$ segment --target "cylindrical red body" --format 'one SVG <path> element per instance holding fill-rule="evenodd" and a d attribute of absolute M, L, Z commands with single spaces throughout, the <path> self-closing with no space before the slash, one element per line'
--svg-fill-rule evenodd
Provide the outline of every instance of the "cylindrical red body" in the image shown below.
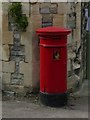
<path fill-rule="evenodd" d="M 42 28 L 37 30 L 37 33 L 40 37 L 40 91 L 41 93 L 50 94 L 63 94 L 67 92 L 67 34 L 71 33 L 70 32 L 70 30 L 66 29 L 63 28 L 63 29 L 55 27 L 45 27 L 47 28 Z"/>
<path fill-rule="evenodd" d="M 67 75 L 67 54 L 66 41 L 66 37 L 62 37 L 60 38 L 55 38 L 57 39 L 50 38 L 44 39 L 46 38 L 41 38 L 40 41 L 40 90 L 41 92 L 54 93 L 65 93 L 67 89 L 67 81 L 66 83 Z M 60 58 L 57 60 L 58 59 L 54 59 L 54 53 L 57 52 L 60 54 Z"/>

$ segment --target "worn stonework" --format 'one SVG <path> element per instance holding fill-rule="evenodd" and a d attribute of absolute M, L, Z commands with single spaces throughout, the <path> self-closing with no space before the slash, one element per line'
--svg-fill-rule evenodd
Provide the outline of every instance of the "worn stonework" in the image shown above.
<path fill-rule="evenodd" d="M 32 15 L 36 15 L 40 14 L 39 9 L 39 3 L 35 4 L 32 4 L 31 7 L 31 13 Z"/>
<path fill-rule="evenodd" d="M 9 53 L 10 55 L 9 50 L 9 45 L 2 45 L 2 60 L 7 61 L 9 61 Z"/>
<path fill-rule="evenodd" d="M 55 14 L 53 17 L 53 25 L 59 27 L 64 27 L 64 14 L 58 15 L 60 14 Z"/>
<path fill-rule="evenodd" d="M 56 3 L 52 4 L 51 3 L 50 12 L 52 14 L 57 14 L 58 6 L 58 4 L 54 4 Z"/>
<path fill-rule="evenodd" d="M 28 18 L 30 15 L 30 4 L 28 2 L 24 2 L 23 4 L 22 2 L 22 6 L 23 14 L 25 14 Z"/>
<path fill-rule="evenodd" d="M 0 92 L 2 88 L 2 60 L 1 62 L 2 56 L 2 3 L 0 3 Z M 1 97 L 0 101 L 2 99 Z"/>
<path fill-rule="evenodd" d="M 3 72 L 2 77 L 2 83 L 5 84 L 10 84 L 11 75 L 12 74 Z"/>
<path fill-rule="evenodd" d="M 13 33 L 9 31 L 4 30 L 6 31 L 2 33 L 2 40 L 3 38 L 2 43 L 3 44 L 13 44 Z"/>
<path fill-rule="evenodd" d="M 52 26 L 53 24 L 53 18 L 52 14 L 45 14 L 43 15 L 42 16 L 42 27 Z"/>
<path fill-rule="evenodd" d="M 82 73 L 80 71 L 77 73 L 80 67 L 81 56 L 78 52 L 80 47 L 80 42 L 81 38 L 80 34 L 81 28 L 80 30 L 81 25 L 80 20 L 80 15 L 81 17 L 80 10 L 81 8 L 80 3 L 74 4 L 74 6 L 70 3 L 55 3 L 55 1 L 49 2 L 46 1 L 45 3 L 39 3 L 41 2 L 35 3 L 22 3 L 23 7 L 23 14 L 27 16 L 28 20 L 28 26 L 26 30 L 26 32 L 21 32 L 17 29 L 14 28 L 14 23 L 12 23 L 12 19 L 10 18 L 9 18 L 7 10 L 10 3 L 3 3 L 3 13 L 2 17 L 3 19 L 2 23 L 3 31 L 2 37 L 3 36 L 2 42 L 3 52 L 3 59 L 2 57 L 3 63 L 3 87 L 4 85 L 6 86 L 2 88 L 6 90 L 11 90 L 17 93 L 19 92 L 21 93 L 26 92 L 26 88 L 31 90 L 31 88 L 34 88 L 39 86 L 40 76 L 40 49 L 39 45 L 40 39 L 36 33 L 36 30 L 39 28 L 48 26 L 67 27 L 68 22 L 67 17 L 68 15 L 73 13 L 74 11 L 76 14 L 76 18 L 74 22 L 76 23 L 76 28 L 73 28 L 73 34 L 70 34 L 68 38 L 68 61 L 67 59 L 68 67 L 67 71 L 68 73 L 68 88 L 73 87 L 74 87 L 74 83 L 78 85 L 78 81 L 80 81 L 80 77 Z M 69 19 L 70 25 L 72 25 L 73 21 Z M 78 63 L 77 63 L 76 59 L 79 55 L 78 60 L 79 58 Z M 71 9 L 72 6 L 72 11 Z"/>
<path fill-rule="evenodd" d="M 10 47 L 10 52 L 11 50 L 10 56 L 10 60 L 16 61 L 15 62 L 15 70 L 11 75 L 11 84 L 21 84 L 19 85 L 23 84 L 23 81 L 24 75 L 20 73 L 19 69 L 19 65 L 20 61 L 24 61 L 25 59 L 25 50 L 24 45 L 21 45 L 20 43 L 21 35 L 20 37 L 21 33 L 20 35 L 19 31 L 14 31 L 13 34 L 13 40 L 14 44 L 11 46 Z"/>
<path fill-rule="evenodd" d="M 20 62 L 20 73 L 24 75 L 24 81 L 23 82 L 24 86 L 29 87 L 27 86 L 32 86 L 32 63 L 30 63 Z"/>
<path fill-rule="evenodd" d="M 22 33 L 21 36 L 21 44 L 24 45 L 25 49 L 25 61 L 26 63 L 31 62 L 32 58 L 31 60 L 32 56 L 32 33 L 30 32 L 24 32 L 26 33 Z"/>
<path fill-rule="evenodd" d="M 31 15 L 30 17 L 31 25 L 30 30 L 31 28 L 33 33 L 34 32 L 39 28 L 41 27 L 42 20 L 41 22 L 42 18 L 41 14 L 37 15 Z"/>
<path fill-rule="evenodd" d="M 40 5 L 40 13 L 43 14 L 50 14 L 50 9 L 51 3 L 43 3 L 41 4 Z"/>
<path fill-rule="evenodd" d="M 61 2 L 59 3 L 58 4 L 58 14 L 65 14 L 70 13 L 70 3 L 67 3 Z"/>
<path fill-rule="evenodd" d="M 4 72 L 11 73 L 15 71 L 15 62 L 14 61 L 10 61 L 8 62 L 2 61 L 2 71 Z"/>
<path fill-rule="evenodd" d="M 15 72 L 11 74 L 11 84 L 18 85 L 23 85 L 24 75 L 19 73 L 15 73 Z"/>
<path fill-rule="evenodd" d="M 3 13 L 2 16 L 2 27 L 3 25 L 2 29 L 4 32 L 8 32 L 8 15 Z"/>

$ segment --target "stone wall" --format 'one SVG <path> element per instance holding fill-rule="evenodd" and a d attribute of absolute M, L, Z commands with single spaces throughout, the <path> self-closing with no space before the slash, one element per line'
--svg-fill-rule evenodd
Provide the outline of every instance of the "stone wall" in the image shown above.
<path fill-rule="evenodd" d="M 2 42 L 2 4 L 0 2 L 0 90 L 1 92 L 2 82 L 1 83 L 2 75 L 2 64 L 1 60 L 2 56 L 2 44 L 1 46 Z"/>
<path fill-rule="evenodd" d="M 35 31 L 39 28 L 42 27 L 50 26 L 67 27 L 68 21 L 67 23 L 67 18 L 71 11 L 70 6 L 71 8 L 71 3 L 37 3 L 33 4 L 29 3 L 22 3 L 23 14 L 27 16 L 29 24 L 27 28 L 26 32 L 19 33 L 19 31 L 13 31 L 12 28 L 8 14 L 8 6 L 12 3 L 3 3 L 2 5 L 3 9 L 2 20 L 3 18 L 2 25 L 2 31 L 3 29 L 2 36 L 2 50 L 3 48 L 2 55 L 2 74 L 3 86 L 3 90 L 11 90 L 18 93 L 18 92 L 22 92 L 27 89 L 31 90 L 31 88 L 35 88 L 38 86 L 39 82 L 39 75 L 40 73 L 39 68 L 40 64 L 39 57 L 39 37 L 37 36 Z M 76 28 L 73 28 L 73 34 L 74 35 L 69 35 L 68 40 L 68 80 L 70 84 L 70 85 L 74 83 L 76 78 L 76 81 L 80 79 L 72 73 L 73 65 L 75 63 L 72 63 L 74 59 L 76 56 L 75 50 L 78 49 L 80 41 L 80 16 L 80 12 L 81 8 L 80 7 L 80 3 L 77 4 L 75 4 L 75 8 L 74 11 L 76 14 Z M 73 40 L 72 41 L 72 36 L 73 36 Z M 73 78 L 73 83 L 72 81 Z"/>
<path fill-rule="evenodd" d="M 87 16 L 85 12 L 85 9 L 88 9 L 88 1 L 86 4 L 85 2 L 81 4 L 82 8 L 82 13 L 81 16 L 82 20 L 81 24 L 82 22 L 81 30 L 82 38 L 81 36 L 82 48 L 82 61 L 81 72 L 83 75 L 82 74 L 82 79 L 86 79 L 86 73 L 87 75 L 86 70 L 86 61 L 87 63 L 86 56 L 86 46 L 87 42 L 86 44 L 87 38 L 87 32 L 86 28 L 87 24 Z"/>

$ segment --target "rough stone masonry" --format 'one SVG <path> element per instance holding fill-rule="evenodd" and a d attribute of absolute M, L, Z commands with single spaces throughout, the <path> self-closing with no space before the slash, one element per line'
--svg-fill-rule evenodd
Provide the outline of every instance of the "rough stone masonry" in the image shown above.
<path fill-rule="evenodd" d="M 8 7 L 11 3 L 8 2 L 4 3 L 6 2 L 2 3 L 2 12 L 3 10 L 2 17 L 2 66 L 2 74 L 3 90 L 8 91 L 13 91 L 17 93 L 24 93 L 29 90 L 29 91 L 33 88 L 37 88 L 39 84 L 39 73 L 40 75 L 39 67 L 40 63 L 39 58 L 39 39 L 35 32 L 38 28 L 42 27 L 51 26 L 66 27 L 75 26 L 70 29 L 72 29 L 72 33 L 68 38 L 68 88 L 70 88 L 74 86 L 80 79 L 79 73 L 80 67 L 80 63 L 75 62 L 74 60 L 76 56 L 76 52 L 78 49 L 80 45 L 81 35 L 80 37 L 81 25 L 80 21 L 81 11 L 81 5 L 80 3 L 74 4 L 76 3 L 53 3 L 49 2 L 41 3 L 33 3 L 35 4 L 29 3 L 22 3 L 23 14 L 27 16 L 29 24 L 28 25 L 26 32 L 21 32 L 17 30 L 11 30 L 13 29 L 11 20 L 8 15 Z M 75 19 L 71 20 L 70 16 L 74 15 L 76 16 L 71 17 Z M 79 56 L 79 62 L 81 59 L 80 54 Z M 74 72 L 77 70 L 79 72 Z M 76 13 L 76 15 L 75 14 L 71 13 Z"/>

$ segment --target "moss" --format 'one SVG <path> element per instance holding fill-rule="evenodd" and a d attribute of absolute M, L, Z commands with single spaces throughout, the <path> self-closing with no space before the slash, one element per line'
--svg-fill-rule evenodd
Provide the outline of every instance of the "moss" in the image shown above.
<path fill-rule="evenodd" d="M 8 12 L 10 16 L 11 16 L 13 20 L 16 24 L 19 30 L 24 31 L 25 31 L 27 26 L 28 26 L 28 22 L 27 17 L 22 14 L 22 4 L 18 2 L 16 2 L 12 3 L 9 7 Z"/>

